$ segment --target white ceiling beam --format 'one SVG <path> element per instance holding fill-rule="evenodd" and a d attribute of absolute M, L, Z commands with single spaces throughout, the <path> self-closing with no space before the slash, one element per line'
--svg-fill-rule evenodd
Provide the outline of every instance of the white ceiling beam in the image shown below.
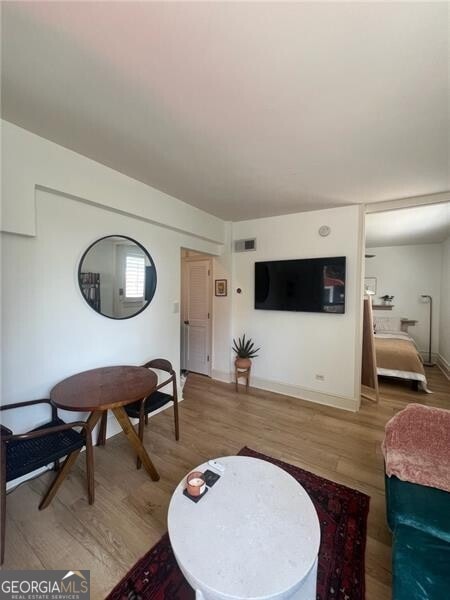
<path fill-rule="evenodd" d="M 425 205 L 450 202 L 450 191 L 444 192 L 410 197 L 386 201 L 372 203 L 364 205 L 366 214 L 390 211 L 406 208 L 408 208 Z"/>

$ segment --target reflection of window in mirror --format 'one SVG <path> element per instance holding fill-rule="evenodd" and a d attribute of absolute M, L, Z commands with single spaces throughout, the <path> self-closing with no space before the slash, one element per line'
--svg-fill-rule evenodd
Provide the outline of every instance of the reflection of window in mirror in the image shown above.
<path fill-rule="evenodd" d="M 143 251 L 137 245 L 121 241 L 116 244 L 116 313 L 122 317 L 129 316 L 141 308 L 145 302 L 145 275 L 146 257 Z"/>
<path fill-rule="evenodd" d="M 135 300 L 138 299 L 143 300 L 144 296 L 145 274 L 145 259 L 143 255 L 138 255 L 129 253 L 126 257 L 125 274 L 125 299 Z"/>

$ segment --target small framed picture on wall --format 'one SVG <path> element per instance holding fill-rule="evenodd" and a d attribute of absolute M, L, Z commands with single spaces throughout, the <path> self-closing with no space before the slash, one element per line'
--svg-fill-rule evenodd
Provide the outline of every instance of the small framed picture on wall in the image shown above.
<path fill-rule="evenodd" d="M 217 279 L 219 280 L 215 280 L 215 296 L 220 297 L 228 296 L 227 295 L 227 280 L 225 279 Z"/>

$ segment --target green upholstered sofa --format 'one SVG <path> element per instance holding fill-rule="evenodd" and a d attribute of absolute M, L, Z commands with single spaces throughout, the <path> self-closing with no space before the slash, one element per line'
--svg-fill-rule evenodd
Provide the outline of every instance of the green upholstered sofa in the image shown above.
<path fill-rule="evenodd" d="M 393 569 L 393 600 L 450 600 L 450 493 L 439 489 L 403 481 L 393 475 L 390 477 L 386 476 L 386 499 L 388 523 L 393 535 L 392 561 Z"/>

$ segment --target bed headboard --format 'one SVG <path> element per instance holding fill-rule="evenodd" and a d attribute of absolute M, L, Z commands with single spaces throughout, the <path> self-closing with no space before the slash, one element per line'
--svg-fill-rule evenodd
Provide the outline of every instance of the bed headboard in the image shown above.
<path fill-rule="evenodd" d="M 390 331 L 396 331 L 396 332 L 401 330 L 401 325 L 400 318 L 379 316 L 373 316 L 373 320 L 374 328 L 375 332 Z"/>

